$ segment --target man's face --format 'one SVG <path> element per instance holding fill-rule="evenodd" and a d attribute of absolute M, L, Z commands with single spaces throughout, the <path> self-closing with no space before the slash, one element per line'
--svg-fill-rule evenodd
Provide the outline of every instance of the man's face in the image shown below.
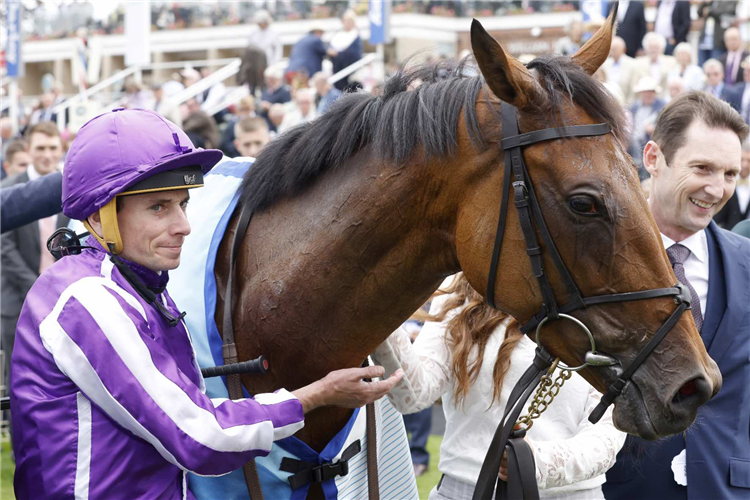
<path fill-rule="evenodd" d="M 726 31 L 724 35 L 724 39 L 727 50 L 733 52 L 739 50 L 742 42 L 739 31 L 731 28 Z"/>
<path fill-rule="evenodd" d="M 616 61 L 625 53 L 626 47 L 624 42 L 620 40 L 613 40 L 611 46 L 610 50 L 610 54 Z"/>
<path fill-rule="evenodd" d="M 139 264 L 155 272 L 167 271 L 177 268 L 180 262 L 181 249 L 185 238 L 191 231 L 185 212 L 189 198 L 188 189 L 183 189 L 126 196 L 122 197 L 121 209 L 117 214 L 119 228 L 123 244 L 122 257 Z"/>
<path fill-rule="evenodd" d="M 638 93 L 638 97 L 641 101 L 644 106 L 650 106 L 655 100 L 657 95 L 655 91 L 647 90 Z"/>
<path fill-rule="evenodd" d="M 311 108 L 312 100 L 310 96 L 305 95 L 298 98 L 297 101 L 297 105 L 300 111 L 303 116 L 307 116 L 310 112 Z"/>
<path fill-rule="evenodd" d="M 644 164 L 653 177 L 649 204 L 661 232 L 676 241 L 680 241 L 705 228 L 733 194 L 741 163 L 741 145 L 738 137 L 732 130 L 709 128 L 702 120 L 696 120 L 686 129 L 684 145 L 673 156 L 671 165 L 667 165 L 662 152 L 653 142 L 649 142 L 644 153 Z"/>
<path fill-rule="evenodd" d="M 315 86 L 317 94 L 322 97 L 326 95 L 328 93 L 329 89 L 329 85 L 327 81 L 327 79 L 317 79 L 315 82 Z"/>
<path fill-rule="evenodd" d="M 280 85 L 281 81 L 282 80 L 273 76 L 266 76 L 265 79 L 268 88 L 275 89 Z"/>
<path fill-rule="evenodd" d="M 26 151 L 20 151 L 15 153 L 9 162 L 8 161 L 4 162 L 3 167 L 9 177 L 17 175 L 26 171 L 28 166 L 32 164 L 31 156 Z"/>
<path fill-rule="evenodd" d="M 46 175 L 57 171 L 59 163 L 63 155 L 61 138 L 58 136 L 49 136 L 43 133 L 38 132 L 32 134 L 29 140 L 29 150 L 32 162 L 36 171 L 41 175 Z"/>
<path fill-rule="evenodd" d="M 691 54 L 688 51 L 682 50 L 674 53 L 675 58 L 676 58 L 678 63 L 683 67 L 687 67 L 690 63 L 692 58 Z"/>
<path fill-rule="evenodd" d="M 720 67 L 716 66 L 710 66 L 706 71 L 707 81 L 710 86 L 715 87 L 724 80 L 724 72 Z"/>
<path fill-rule="evenodd" d="M 238 135 L 237 135 L 234 143 L 237 150 L 240 154 L 242 156 L 255 158 L 270 140 L 269 133 L 267 129 L 262 128 L 251 132 L 242 132 Z"/>
<path fill-rule="evenodd" d="M 650 40 L 645 49 L 648 56 L 651 60 L 655 60 L 659 58 L 662 54 L 661 44 L 656 40 Z"/>

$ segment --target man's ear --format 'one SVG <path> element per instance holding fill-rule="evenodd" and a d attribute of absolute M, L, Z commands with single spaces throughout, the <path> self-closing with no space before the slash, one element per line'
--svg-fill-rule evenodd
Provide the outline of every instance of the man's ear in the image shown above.
<path fill-rule="evenodd" d="M 99 211 L 97 211 L 88 217 L 87 221 L 90 227 L 95 231 L 98 236 L 102 237 L 103 233 L 101 225 L 101 220 Z"/>
<path fill-rule="evenodd" d="M 652 177 L 658 177 L 658 169 L 657 165 L 660 155 L 663 155 L 658 144 L 653 141 L 649 141 L 646 145 L 643 152 L 643 165 Z"/>

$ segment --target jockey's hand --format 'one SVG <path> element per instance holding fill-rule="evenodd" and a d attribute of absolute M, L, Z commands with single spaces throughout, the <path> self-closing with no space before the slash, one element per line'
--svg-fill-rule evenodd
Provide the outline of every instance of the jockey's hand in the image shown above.
<path fill-rule="evenodd" d="M 403 371 L 399 369 L 387 379 L 373 382 L 365 382 L 363 378 L 374 378 L 383 376 L 384 368 L 380 366 L 370 366 L 362 368 L 353 368 L 338 370 L 331 372 L 324 378 L 298 390 L 292 393 L 301 401 L 305 413 L 322 406 L 338 406 L 348 408 L 357 408 L 379 399 L 389 392 L 403 376 Z"/>
<path fill-rule="evenodd" d="M 500 479 L 506 482 L 508 481 L 508 470 L 507 451 L 504 451 L 503 457 L 501 463 L 498 475 L 499 479 Z M 531 442 L 528 437 L 524 437 L 524 440 L 528 443 L 532 450 L 533 455 L 533 446 Z"/>

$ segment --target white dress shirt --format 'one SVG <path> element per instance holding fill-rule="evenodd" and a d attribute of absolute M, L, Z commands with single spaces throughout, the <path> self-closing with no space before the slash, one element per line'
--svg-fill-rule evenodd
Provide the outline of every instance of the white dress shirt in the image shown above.
<path fill-rule="evenodd" d="M 738 183 L 735 189 L 735 191 L 740 210 L 740 211 L 744 213 L 750 203 L 750 185 L 743 183 L 742 184 Z"/>
<path fill-rule="evenodd" d="M 686 278 L 698 295 L 700 302 L 702 316 L 705 317 L 708 290 L 709 268 L 709 256 L 707 244 L 707 237 L 704 229 L 679 242 L 690 250 L 690 254 L 683 265 Z M 662 233 L 661 235 L 666 250 L 676 242 Z"/>
<path fill-rule="evenodd" d="M 674 37 L 674 34 L 672 21 L 672 17 L 675 6 L 676 0 L 663 0 L 658 7 L 654 28 L 654 32 L 663 36 L 669 43 L 669 39 Z"/>

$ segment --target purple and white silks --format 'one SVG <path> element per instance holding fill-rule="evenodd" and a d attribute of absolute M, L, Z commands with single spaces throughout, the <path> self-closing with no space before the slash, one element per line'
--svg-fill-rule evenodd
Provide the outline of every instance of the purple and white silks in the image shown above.
<path fill-rule="evenodd" d="M 253 457 L 267 455 L 274 440 L 286 438 L 304 426 L 301 403 L 285 390 L 235 402 L 207 397 L 188 333 L 183 323 L 173 327 L 132 289 L 92 237 L 86 243 L 99 249 L 83 251 L 82 255 L 65 257 L 47 270 L 30 290 L 19 319 L 11 368 L 11 391 L 13 442 L 16 458 L 15 491 L 18 499 L 116 499 L 193 498 L 186 485 L 186 470 L 202 475 L 220 475 L 236 469 Z M 158 275 L 131 262 L 131 266 L 147 286 L 158 288 L 166 285 L 167 273 Z M 166 291 L 160 295 L 162 302 L 175 316 L 179 313 Z"/>

